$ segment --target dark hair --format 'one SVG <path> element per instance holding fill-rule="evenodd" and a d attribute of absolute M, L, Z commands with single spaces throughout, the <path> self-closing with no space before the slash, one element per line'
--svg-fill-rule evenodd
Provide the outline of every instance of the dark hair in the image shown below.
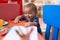
<path fill-rule="evenodd" d="M 37 11 L 37 8 L 35 4 L 31 3 L 28 4 L 23 7 L 30 7 L 31 10 L 35 12 L 36 15 Z"/>

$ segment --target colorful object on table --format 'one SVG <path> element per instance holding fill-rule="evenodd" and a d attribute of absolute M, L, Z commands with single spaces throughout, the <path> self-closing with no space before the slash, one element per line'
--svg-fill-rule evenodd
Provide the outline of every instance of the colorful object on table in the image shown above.
<path fill-rule="evenodd" d="M 6 26 L 8 23 L 9 22 L 2 20 L 4 19 L 0 19 L 0 28 L 3 28 L 5 24 Z"/>
<path fill-rule="evenodd" d="M 4 26 L 5 27 L 0 28 L 0 32 L 7 30 L 8 29 Z"/>
<path fill-rule="evenodd" d="M 45 39 L 48 40 L 49 40 L 50 33 L 50 29 L 52 25 L 54 27 L 52 36 L 52 40 L 58 40 L 58 34 L 60 27 L 60 5 L 44 5 L 43 8 L 43 21 L 47 24 L 46 31 Z"/>
<path fill-rule="evenodd" d="M 8 22 L 3 20 L 4 19 L 0 19 L 0 35 L 5 35 L 7 32 L 7 28 L 5 26 L 6 24 L 7 26 Z"/>
<path fill-rule="evenodd" d="M 5 20 L 3 25 L 7 25 L 9 23 L 6 21 Z"/>
<path fill-rule="evenodd" d="M 4 20 L 2 19 L 0 19 L 0 28 L 3 26 Z"/>

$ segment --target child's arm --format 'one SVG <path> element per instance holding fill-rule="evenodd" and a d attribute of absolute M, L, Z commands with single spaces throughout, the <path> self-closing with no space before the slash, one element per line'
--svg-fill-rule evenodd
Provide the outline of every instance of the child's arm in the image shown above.
<path fill-rule="evenodd" d="M 35 26 L 39 25 L 38 24 L 37 22 L 28 22 L 24 24 L 24 27 Z"/>
<path fill-rule="evenodd" d="M 33 20 L 33 22 L 30 22 L 30 26 L 38 26 L 39 22 L 38 16 L 37 18 L 36 16 Z"/>
<path fill-rule="evenodd" d="M 37 26 L 39 24 L 36 22 L 29 22 L 30 26 Z"/>
<path fill-rule="evenodd" d="M 17 16 L 14 21 L 14 23 L 18 23 L 22 16 L 20 15 L 21 16 Z"/>

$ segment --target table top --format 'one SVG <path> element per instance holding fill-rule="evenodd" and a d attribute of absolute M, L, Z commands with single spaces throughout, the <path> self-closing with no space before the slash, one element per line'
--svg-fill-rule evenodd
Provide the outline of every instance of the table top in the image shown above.
<path fill-rule="evenodd" d="M 24 24 L 26 22 L 24 21 L 20 21 L 20 22 L 16 24 L 16 23 L 13 22 L 15 21 L 7 21 L 9 22 L 8 25 L 6 25 L 7 30 L 4 31 L 0 33 L 0 35 L 5 36 L 6 35 L 8 31 L 11 26 L 20 26 Z M 41 40 L 46 40 L 42 37 L 44 36 L 41 36 L 38 32 L 38 39 Z"/>

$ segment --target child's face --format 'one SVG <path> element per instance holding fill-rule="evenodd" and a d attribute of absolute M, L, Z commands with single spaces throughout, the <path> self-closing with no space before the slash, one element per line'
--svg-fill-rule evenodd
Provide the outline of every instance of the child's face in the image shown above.
<path fill-rule="evenodd" d="M 35 15 L 35 12 L 33 11 L 29 8 L 24 8 L 24 15 L 25 15 L 27 19 L 31 20 Z"/>

